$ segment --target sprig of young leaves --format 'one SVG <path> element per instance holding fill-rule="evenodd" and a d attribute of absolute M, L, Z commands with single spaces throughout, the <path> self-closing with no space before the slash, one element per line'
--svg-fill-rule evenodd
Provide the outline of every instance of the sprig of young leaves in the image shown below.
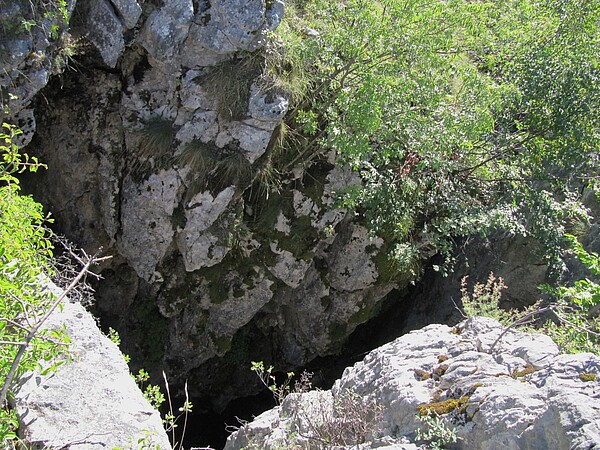
<path fill-rule="evenodd" d="M 560 286 L 556 288 L 544 286 L 542 290 L 552 295 L 555 299 L 554 311 L 556 316 L 556 321 L 545 324 L 545 330 L 565 352 L 575 353 L 588 351 L 600 355 L 600 284 L 587 278 L 574 281 L 571 286 Z M 574 235 L 566 235 L 566 239 L 572 252 L 592 274 L 596 276 L 600 275 L 600 258 L 598 254 L 586 251 Z"/>

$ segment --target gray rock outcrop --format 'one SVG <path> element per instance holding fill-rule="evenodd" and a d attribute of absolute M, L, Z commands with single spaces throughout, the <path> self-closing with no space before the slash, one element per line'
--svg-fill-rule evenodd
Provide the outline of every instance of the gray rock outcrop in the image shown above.
<path fill-rule="evenodd" d="M 545 450 L 590 449 L 600 446 L 600 358 L 590 354 L 560 355 L 557 347 L 548 336 L 511 331 L 499 338 L 504 329 L 499 323 L 491 319 L 475 317 L 467 320 L 452 328 L 445 325 L 431 325 L 408 334 L 371 352 L 364 360 L 347 369 L 330 391 L 293 394 L 287 397 L 282 406 L 266 412 L 229 437 L 225 450 L 248 448 L 274 449 L 281 445 L 297 444 L 299 448 L 356 448 L 415 449 L 432 441 L 418 438 L 417 430 L 427 431 L 427 427 L 419 417 L 436 412 L 445 427 L 453 430 L 459 440 L 450 448 L 491 450 L 498 449 L 534 449 Z M 344 433 L 333 434 L 334 426 L 346 428 L 350 434 L 356 430 L 357 420 L 370 431 L 361 435 L 361 440 L 352 442 L 348 438 L 331 441 Z M 360 398 L 361 412 L 343 405 L 352 404 L 348 392 Z"/>
<path fill-rule="evenodd" d="M 0 20 L 0 100 L 0 122 L 10 121 L 20 127 L 23 133 L 16 141 L 21 146 L 29 143 L 35 131 L 35 119 L 31 110 L 27 108 L 34 97 L 48 82 L 51 76 L 61 72 L 67 63 L 69 47 L 73 44 L 71 36 L 66 30 L 67 26 L 63 14 L 70 16 L 75 6 L 76 0 L 67 0 L 60 5 L 61 11 L 54 2 L 35 4 L 25 0 L 12 0 L 1 2 L 2 16 Z"/>
<path fill-rule="evenodd" d="M 14 402 L 20 425 L 19 430 L 24 441 L 39 448 L 85 450 L 94 450 L 118 448 L 140 448 L 142 441 L 149 446 L 157 445 L 161 449 L 171 449 L 170 444 L 163 427 L 159 413 L 151 407 L 138 388 L 118 347 L 100 332 L 94 319 L 80 304 L 65 302 L 61 311 L 55 311 L 45 326 L 50 329 L 65 329 L 72 342 L 68 349 L 71 361 L 63 364 L 54 372 L 42 375 L 40 371 L 25 374 L 19 379 L 20 384 Z"/>
<path fill-rule="evenodd" d="M 292 369 L 339 350 L 350 333 L 377 313 L 382 298 L 398 284 L 387 267 L 387 247 L 344 209 L 334 207 L 336 193 L 358 179 L 347 170 L 336 167 L 334 155 L 325 155 L 312 161 L 309 168 L 299 164 L 280 174 L 271 154 L 284 132 L 281 124 L 290 104 L 285 92 L 263 83 L 265 33 L 275 30 L 283 15 L 283 1 L 174 1 L 154 2 L 77 0 L 72 31 L 86 36 L 95 51 L 82 59 L 90 70 L 65 73 L 59 82 L 51 82 L 33 104 L 37 129 L 33 151 L 50 169 L 27 180 L 25 184 L 56 218 L 57 230 L 92 253 L 100 247 L 115 257 L 99 269 L 105 279 L 97 285 L 97 308 L 102 319 L 121 332 L 125 351 L 156 374 L 165 369 L 176 386 L 188 379 L 191 396 L 210 395 L 218 410 L 234 397 L 258 391 L 258 384 L 244 375 L 251 359 L 273 357 L 276 366 Z M 228 377 L 213 376 L 219 371 Z"/>

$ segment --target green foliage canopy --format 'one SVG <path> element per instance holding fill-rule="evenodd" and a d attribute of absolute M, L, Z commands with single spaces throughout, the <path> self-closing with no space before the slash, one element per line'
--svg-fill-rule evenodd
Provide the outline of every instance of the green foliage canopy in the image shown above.
<path fill-rule="evenodd" d="M 600 52 L 600 2 L 571 0 L 552 1 L 512 0 L 501 2 L 452 0 L 423 2 L 419 0 L 343 1 L 310 0 L 296 3 L 294 13 L 281 26 L 280 39 L 287 43 L 289 70 L 279 76 L 301 74 L 307 94 L 296 96 L 287 124 L 300 135 L 289 145 L 299 161 L 309 164 L 333 148 L 340 159 L 359 172 L 363 182 L 341 193 L 341 204 L 356 210 L 373 232 L 395 242 L 394 257 L 404 268 L 439 251 L 449 260 L 454 238 L 499 229 L 536 237 L 545 245 L 550 262 L 559 259 L 565 220 L 586 220 L 586 212 L 578 201 L 578 189 L 597 178 L 600 117 L 597 112 L 600 100 L 598 56 Z"/>

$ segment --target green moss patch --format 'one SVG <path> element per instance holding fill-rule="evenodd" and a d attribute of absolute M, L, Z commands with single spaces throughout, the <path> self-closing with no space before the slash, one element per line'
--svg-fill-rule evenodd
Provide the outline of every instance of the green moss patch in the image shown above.
<path fill-rule="evenodd" d="M 360 310 L 352 315 L 349 320 L 349 324 L 354 325 L 359 325 L 366 322 L 375 316 L 376 316 L 380 309 L 381 302 L 377 303 L 363 306 Z"/>
<path fill-rule="evenodd" d="M 447 414 L 454 411 L 458 411 L 461 412 L 465 410 L 468 403 L 470 397 L 464 396 L 458 399 L 449 399 L 444 401 L 421 404 L 417 406 L 417 410 L 420 416 L 425 416 L 435 414 L 440 415 Z"/>
<path fill-rule="evenodd" d="M 592 382 L 596 380 L 597 376 L 597 374 L 593 373 L 580 373 L 579 375 L 579 379 L 584 382 Z"/>

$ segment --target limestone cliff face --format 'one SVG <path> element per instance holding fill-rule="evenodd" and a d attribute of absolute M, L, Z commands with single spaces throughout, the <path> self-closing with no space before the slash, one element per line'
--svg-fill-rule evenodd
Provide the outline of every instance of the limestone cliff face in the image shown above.
<path fill-rule="evenodd" d="M 152 408 L 133 379 L 123 356 L 116 345 L 100 332 L 94 318 L 81 304 L 66 301 L 56 309 L 44 325 L 48 329 L 64 330 L 71 340 L 68 353 L 69 361 L 47 374 L 41 368 L 22 374 L 18 377 L 18 389 L 12 402 L 19 420 L 19 433 L 30 448 L 93 450 L 120 448 L 141 448 L 143 441 L 148 447 L 170 450 L 171 446 L 158 411 Z M 50 289 L 58 295 L 62 294 L 62 290 L 52 284 Z M 67 353 L 59 358 L 67 360 Z"/>
<path fill-rule="evenodd" d="M 304 365 L 316 357 L 337 352 L 351 331 L 374 315 L 383 297 L 397 285 L 388 274 L 381 274 L 387 248 L 381 240 L 375 239 L 345 210 L 333 208 L 334 192 L 354 181 L 351 173 L 337 166 L 333 154 L 306 168 L 290 167 L 280 191 L 265 194 L 267 181 L 259 177 L 289 104 L 283 92 L 266 91 L 259 81 L 264 32 L 276 28 L 284 11 L 280 0 L 170 0 L 141 2 L 133 0 L 78 0 L 73 6 L 71 35 L 84 37 L 84 54 L 39 92 L 28 106 L 35 114 L 37 129 L 31 148 L 50 168 L 25 183 L 55 216 L 57 229 L 91 252 L 101 247 L 114 258 L 101 268 L 104 279 L 97 287 L 97 311 L 104 322 L 120 330 L 126 351 L 149 368 L 166 369 L 173 383 L 188 379 L 192 396 L 209 393 L 219 407 L 229 399 L 252 391 L 255 382 L 248 366 L 251 359 L 269 360 L 283 370 Z"/>

